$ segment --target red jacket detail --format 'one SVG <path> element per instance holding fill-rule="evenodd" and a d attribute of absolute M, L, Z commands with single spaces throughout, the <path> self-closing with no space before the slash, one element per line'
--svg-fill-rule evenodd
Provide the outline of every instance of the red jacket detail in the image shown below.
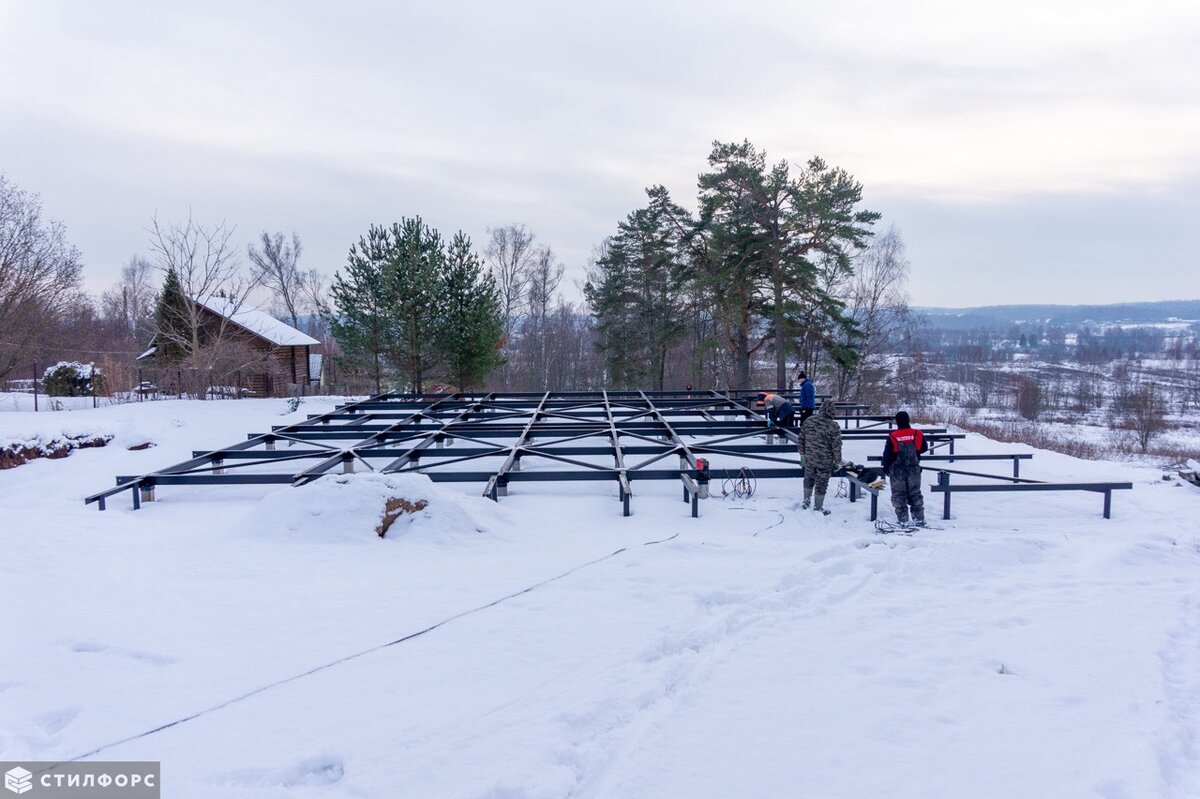
<path fill-rule="evenodd" d="M 891 431 L 885 445 L 882 460 L 882 468 L 886 471 L 891 465 L 902 444 L 911 442 L 918 455 L 923 454 L 928 450 L 924 441 L 922 431 L 912 428 L 903 428 Z"/>

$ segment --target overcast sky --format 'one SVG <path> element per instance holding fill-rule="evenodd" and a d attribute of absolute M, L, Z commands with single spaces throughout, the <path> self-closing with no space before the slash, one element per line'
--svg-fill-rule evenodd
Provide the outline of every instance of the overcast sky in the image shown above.
<path fill-rule="evenodd" d="M 1200 209 L 1200 1 L 976 2 L 490 2 L 153 2 L 0 0 L 0 172 L 41 195 L 47 214 L 62 221 L 84 254 L 89 288 L 106 288 L 132 253 L 145 253 L 150 217 L 235 223 L 243 243 L 263 230 L 297 231 L 305 242 L 303 265 L 332 273 L 367 226 L 418 214 L 445 233 L 462 228 L 481 245 L 489 226 L 522 221 L 553 247 L 576 279 L 593 246 L 659 182 L 690 208 L 712 140 L 752 140 L 773 158 L 802 162 L 817 154 L 861 180 L 867 205 L 901 230 L 913 268 L 910 290 L 915 304 L 960 306 L 1017 302 L 1091 303 L 1200 297 L 1195 231 Z"/>

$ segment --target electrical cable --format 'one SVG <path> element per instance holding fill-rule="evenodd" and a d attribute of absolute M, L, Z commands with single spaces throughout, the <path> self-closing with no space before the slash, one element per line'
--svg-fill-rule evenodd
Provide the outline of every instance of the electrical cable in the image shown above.
<path fill-rule="evenodd" d="M 722 483 L 722 499 L 732 496 L 738 499 L 748 499 L 754 496 L 757 489 L 757 482 L 752 471 L 747 467 L 742 466 L 735 475 L 730 475 L 729 471 L 725 470 L 725 477 Z"/>
<path fill-rule="evenodd" d="M 886 520 L 876 520 L 874 526 L 876 533 L 883 534 L 898 534 L 911 536 L 915 532 L 917 528 L 908 525 L 885 521 Z"/>
<path fill-rule="evenodd" d="M 927 524 L 923 525 L 900 524 L 883 520 L 876 520 L 874 524 L 876 533 L 885 534 L 898 534 L 911 536 L 918 531 L 930 531 L 943 530 L 944 528 L 932 526 Z"/>
<path fill-rule="evenodd" d="M 608 554 L 574 567 L 558 575 L 474 608 L 455 614 L 422 629 L 391 641 L 362 650 L 325 663 L 294 675 L 262 686 L 220 703 L 137 734 L 108 743 L 63 762 L 74 762 L 90 757 L 117 746 L 147 737 L 243 701 L 264 692 L 344 663 L 423 636 L 455 621 L 501 604 L 563 579 L 581 570 L 608 560 L 628 551 L 629 547 L 622 547 Z M 644 542 L 642 546 L 647 546 L 667 542 L 679 537 L 677 533 L 666 538 Z"/>

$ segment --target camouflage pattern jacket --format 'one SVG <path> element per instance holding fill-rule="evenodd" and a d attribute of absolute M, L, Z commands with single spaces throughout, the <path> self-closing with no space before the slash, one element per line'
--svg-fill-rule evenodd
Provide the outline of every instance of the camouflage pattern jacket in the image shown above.
<path fill-rule="evenodd" d="M 805 467 L 820 470 L 832 470 L 841 464 L 842 456 L 842 443 L 841 430 L 835 418 L 835 404 L 832 399 L 827 399 L 818 412 L 806 419 L 798 431 L 800 453 L 803 458 Z"/>

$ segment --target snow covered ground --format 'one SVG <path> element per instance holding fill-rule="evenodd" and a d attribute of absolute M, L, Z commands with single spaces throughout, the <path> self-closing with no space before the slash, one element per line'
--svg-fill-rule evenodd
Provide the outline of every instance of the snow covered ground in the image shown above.
<path fill-rule="evenodd" d="M 332 478 L 301 489 L 167 487 L 138 513 L 119 495 L 102 514 L 81 501 L 120 474 L 143 473 L 333 405 L 311 398 L 292 416 L 283 400 L 149 403 L 51 414 L 0 413 L 0 433 L 40 430 L 52 421 L 116 435 L 111 445 L 0 473 L 0 760 L 95 758 L 163 761 L 164 796 L 173 797 L 868 797 L 1074 797 L 1195 799 L 1200 791 L 1200 492 L 1141 464 L 1087 462 L 1040 451 L 1021 473 L 1045 479 L 1131 480 L 1136 488 L 1115 494 L 1113 520 L 1102 520 L 1099 494 L 958 495 L 953 519 L 910 538 L 873 534 L 865 505 L 832 498 L 827 519 L 795 509 L 795 484 L 762 480 L 750 501 L 708 499 L 692 520 L 675 484 L 635 483 L 634 517 L 622 518 L 614 484 L 517 484 L 499 506 L 477 496 L 483 486 L 427 486 L 428 507 L 376 537 L 383 491 L 372 477 Z M 1021 449 L 971 436 L 960 453 Z"/>
<path fill-rule="evenodd" d="M 42 392 L 36 397 L 39 411 L 48 414 L 63 411 L 82 409 L 91 409 L 94 405 L 104 405 L 117 404 L 107 397 L 49 397 Z M 0 392 L 0 418 L 7 417 L 12 411 L 25 412 L 33 412 L 35 398 L 32 393 L 16 392 Z"/>

